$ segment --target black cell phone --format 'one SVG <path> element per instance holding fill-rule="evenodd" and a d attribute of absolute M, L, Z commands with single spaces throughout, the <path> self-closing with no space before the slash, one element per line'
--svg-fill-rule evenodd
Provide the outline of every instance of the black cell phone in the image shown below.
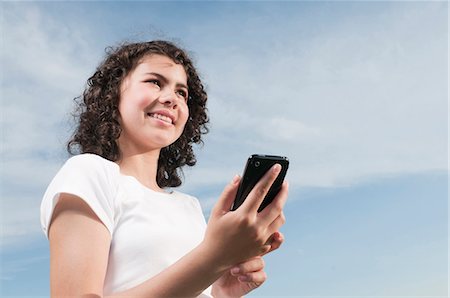
<path fill-rule="evenodd" d="M 279 191 L 281 187 L 287 172 L 289 164 L 288 158 L 283 156 L 265 155 L 254 154 L 248 158 L 240 184 L 231 210 L 236 210 L 244 201 L 256 184 L 273 165 L 277 163 L 281 165 L 282 168 L 278 176 L 272 185 L 260 206 L 258 212 L 262 211 L 265 207 L 271 203 Z"/>

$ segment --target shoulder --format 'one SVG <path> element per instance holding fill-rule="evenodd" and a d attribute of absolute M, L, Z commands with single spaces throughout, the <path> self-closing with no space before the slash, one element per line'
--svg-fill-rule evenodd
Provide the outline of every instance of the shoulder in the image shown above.
<path fill-rule="evenodd" d="M 178 198 L 187 200 L 191 202 L 198 202 L 198 200 L 197 198 L 193 196 L 176 190 L 172 190 L 172 194 L 173 196 Z"/>
<path fill-rule="evenodd" d="M 201 205 L 198 199 L 194 196 L 178 191 L 173 190 L 173 195 L 181 200 L 188 202 L 188 203 L 196 208 L 202 210 Z"/>
<path fill-rule="evenodd" d="M 114 223 L 115 201 L 116 199 L 120 173 L 118 165 L 95 154 L 79 154 L 68 159 L 50 183 L 43 197 L 41 205 L 41 222 L 45 233 L 47 233 L 51 220 L 54 209 L 59 199 L 61 194 L 70 194 L 82 199 L 97 215 L 105 224 L 112 234 Z"/>
<path fill-rule="evenodd" d="M 83 175 L 94 176 L 98 175 L 113 178 L 119 175 L 120 171 L 119 166 L 115 163 L 100 156 L 95 154 L 91 154 L 85 153 L 86 154 L 81 154 L 71 157 L 66 161 L 61 170 L 64 172 L 76 172 Z"/>
<path fill-rule="evenodd" d="M 117 169 L 118 171 L 118 166 L 117 164 L 98 155 L 89 153 L 83 153 L 85 154 L 81 154 L 70 157 L 66 162 L 66 164 L 69 164 L 74 166 L 78 165 L 82 167 L 100 167 L 104 168 Z"/>
<path fill-rule="evenodd" d="M 50 184 L 48 189 L 51 190 L 58 189 L 77 190 L 83 193 L 89 190 L 97 193 L 99 190 L 112 196 L 117 188 L 120 174 L 119 166 L 115 163 L 95 154 L 81 154 L 69 158 L 60 169 Z"/>

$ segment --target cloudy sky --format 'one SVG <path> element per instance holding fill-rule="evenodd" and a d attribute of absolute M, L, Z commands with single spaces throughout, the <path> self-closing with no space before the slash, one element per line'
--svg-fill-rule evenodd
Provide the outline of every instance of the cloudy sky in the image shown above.
<path fill-rule="evenodd" d="M 247 157 L 254 153 L 287 155 L 291 162 L 288 178 L 291 187 L 285 228 L 286 244 L 267 258 L 268 282 L 250 296 L 309 296 L 446 296 L 448 281 L 448 161 L 448 2 L 421 2 L 257 2 L 205 2 L 132 2 L 117 2 L 1 2 L 1 153 L 1 214 L 0 272 L 2 296 L 49 296 L 49 263 L 48 244 L 39 225 L 39 204 L 47 185 L 66 159 L 65 144 L 73 129 L 71 114 L 74 98 L 80 95 L 87 79 L 103 57 L 105 48 L 126 41 L 165 39 L 174 41 L 191 52 L 209 93 L 210 131 L 202 148 L 198 148 L 198 165 L 185 171 L 185 182 L 181 190 L 199 197 L 206 217 L 225 184 L 237 173 L 241 173 Z"/>

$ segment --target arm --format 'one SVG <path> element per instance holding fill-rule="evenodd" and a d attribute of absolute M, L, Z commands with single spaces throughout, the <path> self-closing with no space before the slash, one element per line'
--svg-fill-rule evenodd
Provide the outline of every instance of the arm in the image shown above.
<path fill-rule="evenodd" d="M 81 199 L 73 195 L 65 194 L 61 194 L 59 201 L 55 208 L 51 225 L 49 229 L 50 253 L 50 285 L 52 297 L 59 296 L 90 294 L 95 294 L 100 296 L 103 291 L 103 284 L 106 272 L 109 250 L 111 239 L 109 231 L 101 222 L 89 206 Z"/>
<path fill-rule="evenodd" d="M 50 280 L 52 297 L 67 296 L 91 295 L 99 297 L 103 297 L 103 287 L 107 266 L 109 250 L 111 240 L 110 233 L 86 203 L 81 199 L 75 196 L 63 193 L 54 211 L 53 220 L 49 231 L 50 249 Z M 175 297 L 180 296 L 197 296 L 220 276 L 224 268 L 214 265 L 213 256 L 200 245 L 160 274 L 136 287 L 117 294 L 117 296 Z"/>
<path fill-rule="evenodd" d="M 270 246 L 265 243 L 279 228 L 284 222 L 281 211 L 287 196 L 287 185 L 271 205 L 258 215 L 257 209 L 276 177 L 277 172 L 270 172 L 260 181 L 240 208 L 233 212 L 228 212 L 236 193 L 239 180 L 235 180 L 225 188 L 211 215 L 204 241 L 198 246 L 174 264 L 159 274 L 135 287 L 120 293 L 115 293 L 110 296 L 154 297 L 194 297 L 198 295 L 234 265 L 263 254 L 270 250 Z M 63 194 L 55 210 L 49 234 L 51 261 L 51 296 L 91 294 L 103 297 L 103 285 L 106 272 L 109 249 L 111 239 L 109 232 L 89 207 L 80 198 Z"/>

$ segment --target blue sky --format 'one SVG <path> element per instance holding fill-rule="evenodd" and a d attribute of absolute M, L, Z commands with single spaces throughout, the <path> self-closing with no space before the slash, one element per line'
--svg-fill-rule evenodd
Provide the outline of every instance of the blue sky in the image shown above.
<path fill-rule="evenodd" d="M 249 296 L 333 297 L 448 296 L 448 3 L 444 2 L 184 2 L 2 2 L 1 87 L 1 227 L 0 260 L 1 296 L 48 296 L 48 245 L 39 225 L 39 203 L 48 183 L 67 157 L 64 148 L 73 126 L 70 117 L 72 99 L 80 94 L 87 79 L 103 56 L 104 48 L 125 40 L 167 39 L 176 41 L 192 53 L 208 91 L 212 130 L 198 152 L 198 166 L 185 170 L 185 182 L 181 190 L 199 197 L 206 217 L 223 187 L 235 173 L 240 173 L 247 157 L 252 153 L 284 154 L 292 160 L 288 177 L 292 189 L 286 209 L 287 222 L 283 229 L 287 241 L 280 250 L 267 257 L 268 282 Z"/>

